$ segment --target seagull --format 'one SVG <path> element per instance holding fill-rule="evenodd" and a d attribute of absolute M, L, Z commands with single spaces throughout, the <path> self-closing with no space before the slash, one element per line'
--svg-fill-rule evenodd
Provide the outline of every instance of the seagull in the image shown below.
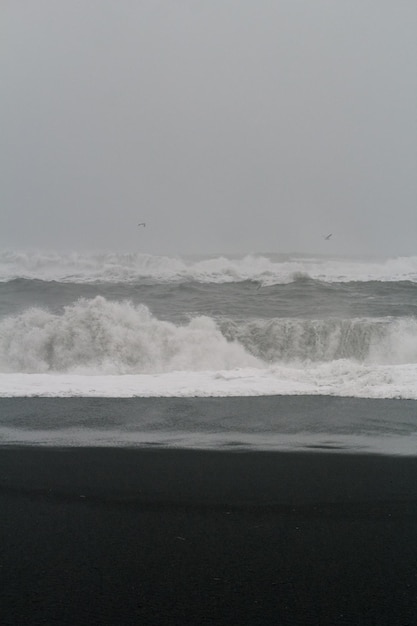
<path fill-rule="evenodd" d="M 327 236 L 323 236 L 325 240 L 329 240 L 332 236 L 332 233 L 328 234 Z"/>
<path fill-rule="evenodd" d="M 140 224 L 139 222 L 138 227 L 141 226 L 146 227 L 146 223 L 144 222 L 141 223 Z"/>

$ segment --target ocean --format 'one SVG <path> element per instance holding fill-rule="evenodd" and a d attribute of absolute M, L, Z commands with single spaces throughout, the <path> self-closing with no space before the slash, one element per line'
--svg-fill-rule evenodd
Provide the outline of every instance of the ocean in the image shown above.
<path fill-rule="evenodd" d="M 112 252 L 70 253 L 8 250 L 0 253 L 0 425 L 0 443 L 60 445 L 151 445 L 205 447 L 225 446 L 294 449 L 368 450 L 411 455 L 417 450 L 417 257 L 369 258 L 291 254 L 263 254 L 174 257 Z"/>

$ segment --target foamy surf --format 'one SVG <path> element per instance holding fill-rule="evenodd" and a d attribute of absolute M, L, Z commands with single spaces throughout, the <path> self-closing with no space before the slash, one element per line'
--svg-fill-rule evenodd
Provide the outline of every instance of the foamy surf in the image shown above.
<path fill-rule="evenodd" d="M 417 399 L 417 364 L 366 366 L 344 360 L 336 362 L 304 365 L 299 367 L 275 366 L 266 369 L 252 368 L 212 371 L 179 371 L 150 375 L 86 375 L 68 374 L 0 374 L 0 397 L 36 396 L 47 397 L 210 397 L 290 395 L 321 395 L 363 398 L 386 398 Z"/>
<path fill-rule="evenodd" d="M 159 320 L 143 305 L 136 306 L 129 302 L 111 302 L 100 296 L 90 300 L 82 299 L 64 308 L 60 315 L 36 307 L 0 321 L 0 395 L 85 396 L 151 397 L 157 396 L 237 396 L 290 394 L 331 395 L 377 398 L 417 398 L 417 321 L 411 318 L 342 320 L 338 319 L 314 320 L 281 319 L 265 320 L 215 320 L 207 316 L 199 316 L 181 324 Z"/>
<path fill-rule="evenodd" d="M 394 398 L 417 399 L 417 321 L 416 294 L 417 256 L 379 261 L 275 255 L 255 255 L 185 259 L 135 254 L 101 253 L 4 253 L 0 254 L 0 396 L 200 397 L 213 396 L 322 395 L 365 398 Z"/>

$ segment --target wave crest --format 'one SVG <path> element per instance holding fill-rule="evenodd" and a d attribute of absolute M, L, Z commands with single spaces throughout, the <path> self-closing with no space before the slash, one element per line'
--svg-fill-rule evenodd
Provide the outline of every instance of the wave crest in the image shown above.
<path fill-rule="evenodd" d="M 237 342 L 226 340 L 212 319 L 202 316 L 190 320 L 188 324 L 182 326 L 156 319 L 145 305 L 135 306 L 128 302 L 110 302 L 100 296 L 90 300 L 82 299 L 70 306 L 65 307 L 62 315 L 56 315 L 38 308 L 33 308 L 18 316 L 3 320 L 0 324 L 0 367 L 3 372 L 22 372 L 31 373 L 60 372 L 124 374 L 129 373 L 156 373 L 179 370 L 205 370 L 228 369 L 243 366 L 256 366 L 258 360 L 249 354 Z"/>
<path fill-rule="evenodd" d="M 417 363 L 417 320 L 413 318 L 396 318 L 332 319 L 306 320 L 290 318 L 266 320 L 255 320 L 240 322 L 228 319 L 223 320 L 219 325 L 223 333 L 229 340 L 240 342 L 252 355 L 269 363 L 302 362 L 325 362 L 343 359 L 351 359 L 361 362 L 385 364 L 394 364 Z"/>

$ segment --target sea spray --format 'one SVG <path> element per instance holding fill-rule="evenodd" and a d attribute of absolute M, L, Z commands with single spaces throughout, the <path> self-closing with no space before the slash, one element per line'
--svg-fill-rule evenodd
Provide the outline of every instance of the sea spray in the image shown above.
<path fill-rule="evenodd" d="M 64 309 L 60 316 L 38 308 L 33 308 L 18 316 L 7 318 L 0 322 L 0 367 L 2 372 L 23 372 L 30 373 L 53 372 L 79 372 L 123 374 L 132 373 L 155 373 L 179 370 L 204 370 L 229 369 L 236 367 L 256 366 L 259 361 L 235 341 L 227 339 L 218 329 L 214 320 L 204 316 L 193 318 L 186 324 L 179 325 L 159 320 L 143 305 L 135 306 L 129 302 L 111 302 L 100 296 L 90 300 L 82 299 Z"/>

